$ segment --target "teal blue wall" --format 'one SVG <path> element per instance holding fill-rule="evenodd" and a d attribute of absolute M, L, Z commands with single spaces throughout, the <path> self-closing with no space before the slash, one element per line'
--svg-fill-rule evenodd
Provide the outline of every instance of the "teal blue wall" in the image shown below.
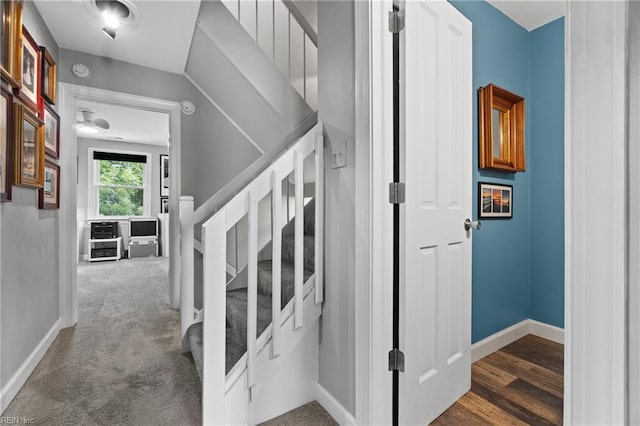
<path fill-rule="evenodd" d="M 513 218 L 509 220 L 483 220 L 481 231 L 474 233 L 472 275 L 472 342 L 476 342 L 524 319 L 532 318 L 555 325 L 562 326 L 556 319 L 563 317 L 563 206 L 563 196 L 543 199 L 551 183 L 561 190 L 563 185 L 562 157 L 553 159 L 551 164 L 544 161 L 547 156 L 563 149 L 563 116 L 555 114 L 562 105 L 546 110 L 545 102 L 563 98 L 564 92 L 564 76 L 562 68 L 558 69 L 555 57 L 559 50 L 562 64 L 564 40 L 562 33 L 547 30 L 546 26 L 532 32 L 526 30 L 484 1 L 455 1 L 450 2 L 473 23 L 473 133 L 474 137 L 473 214 L 477 216 L 477 185 L 479 181 L 513 185 Z M 480 170 L 478 166 L 477 89 L 492 83 L 525 97 L 526 101 L 526 141 L 527 171 L 523 173 L 505 173 Z M 548 48 L 553 51 L 554 59 L 553 66 L 546 69 L 545 53 Z M 551 127 L 542 120 L 553 113 L 555 126 Z M 563 27 L 563 19 L 547 25 Z M 537 138 L 546 139 L 538 145 Z M 533 254 L 534 250 L 547 252 Z M 553 223 L 553 227 L 547 228 L 548 223 Z M 550 167 L 554 171 L 546 175 Z M 554 267 L 548 268 L 552 260 Z M 558 271 L 562 272 L 558 281 Z"/>
<path fill-rule="evenodd" d="M 531 273 L 530 280 L 530 318 L 559 327 L 564 327 L 564 183 L 564 19 L 559 19 L 531 32 L 530 48 L 530 83 L 529 118 L 532 124 L 530 131 L 531 148 L 529 153 L 530 187 L 530 236 L 531 251 L 530 266 Z"/>

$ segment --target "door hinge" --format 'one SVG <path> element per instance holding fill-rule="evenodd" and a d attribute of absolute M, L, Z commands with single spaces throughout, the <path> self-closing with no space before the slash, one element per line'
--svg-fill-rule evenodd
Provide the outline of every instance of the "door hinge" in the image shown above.
<path fill-rule="evenodd" d="M 396 348 L 389 351 L 389 371 L 395 371 L 404 372 L 404 353 Z"/>
<path fill-rule="evenodd" d="M 405 201 L 405 184 L 400 182 L 391 182 L 389 185 L 389 203 L 394 204 L 403 204 Z"/>
<path fill-rule="evenodd" d="M 405 17 L 404 10 L 400 10 L 396 11 L 388 11 L 389 31 L 395 34 L 399 32 L 404 29 Z"/>

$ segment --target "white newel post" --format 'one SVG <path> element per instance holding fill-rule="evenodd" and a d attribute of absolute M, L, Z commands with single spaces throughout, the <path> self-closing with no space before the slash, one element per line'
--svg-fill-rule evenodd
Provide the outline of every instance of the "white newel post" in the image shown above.
<path fill-rule="evenodd" d="M 187 336 L 187 330 L 194 320 L 194 200 L 192 196 L 181 196 L 180 201 L 181 261 L 180 275 L 181 323 L 181 335 L 182 353 L 190 352 L 190 347 Z"/>
<path fill-rule="evenodd" d="M 225 380 L 226 376 L 225 365 L 226 307 L 226 214 L 224 210 L 219 212 L 206 222 L 202 227 L 203 257 L 203 307 L 204 311 L 203 324 L 203 378 L 202 395 L 203 425 L 219 425 L 226 424 L 225 401 Z"/>

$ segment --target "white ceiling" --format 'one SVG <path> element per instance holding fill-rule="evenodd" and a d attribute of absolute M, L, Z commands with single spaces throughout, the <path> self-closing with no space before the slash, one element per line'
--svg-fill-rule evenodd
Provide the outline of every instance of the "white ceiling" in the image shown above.
<path fill-rule="evenodd" d="M 93 8 L 91 0 L 33 0 L 56 41 L 60 47 L 115 59 L 180 74 L 184 72 L 201 0 L 136 1 L 133 3 L 138 10 L 136 23 L 121 25 L 114 41 L 100 30 L 105 26 L 102 20 Z"/>
<path fill-rule="evenodd" d="M 106 140 L 112 140 L 120 142 L 131 142 L 168 147 L 169 133 L 169 118 L 168 114 L 102 103 L 79 100 L 76 116 L 76 121 L 82 121 L 81 111 L 87 109 L 96 113 L 96 118 L 101 118 L 107 120 L 111 126 L 108 130 L 98 129 L 99 133 L 93 134 L 78 130 L 78 137 Z"/>
<path fill-rule="evenodd" d="M 524 28 L 531 31 L 565 15 L 565 0 L 486 0 L 493 6 Z"/>

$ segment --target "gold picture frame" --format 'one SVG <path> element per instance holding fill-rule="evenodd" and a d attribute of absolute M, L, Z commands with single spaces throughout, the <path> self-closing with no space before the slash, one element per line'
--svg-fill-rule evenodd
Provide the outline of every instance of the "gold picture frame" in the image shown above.
<path fill-rule="evenodd" d="M 512 173 L 525 171 L 525 98 L 492 84 L 478 89 L 478 107 L 479 117 L 478 121 L 479 135 L 479 168 L 488 169 Z"/>
<path fill-rule="evenodd" d="M 36 188 L 42 188 L 44 184 L 44 159 L 45 155 L 44 142 L 44 122 L 38 118 L 35 114 L 20 104 L 14 103 L 14 150 L 15 154 L 14 171 L 14 184 L 17 185 Z"/>
<path fill-rule="evenodd" d="M 0 66 L 0 73 L 3 79 L 15 88 L 20 88 L 21 70 L 22 30 L 22 20 L 23 0 L 4 0 L 0 2 L 0 19 L 2 19 Z"/>

